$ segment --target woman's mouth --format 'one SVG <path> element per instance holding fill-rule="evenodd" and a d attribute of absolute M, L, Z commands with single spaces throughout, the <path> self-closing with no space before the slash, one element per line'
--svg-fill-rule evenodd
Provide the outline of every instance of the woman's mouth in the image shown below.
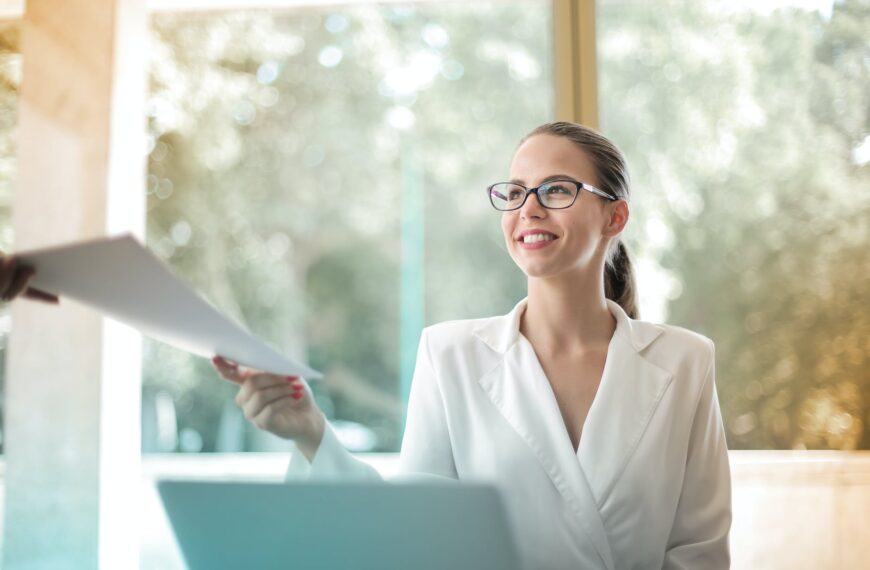
<path fill-rule="evenodd" d="M 517 240 L 520 247 L 526 250 L 534 250 L 546 247 L 553 243 L 558 237 L 551 234 L 536 233 L 532 234 L 526 234 Z"/>

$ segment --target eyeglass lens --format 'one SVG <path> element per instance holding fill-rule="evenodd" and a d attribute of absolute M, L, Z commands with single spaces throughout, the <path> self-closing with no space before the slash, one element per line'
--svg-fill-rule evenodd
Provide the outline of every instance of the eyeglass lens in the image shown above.
<path fill-rule="evenodd" d="M 556 181 L 540 186 L 537 192 L 539 200 L 544 207 L 556 209 L 568 207 L 574 202 L 577 192 L 577 187 L 572 183 Z M 526 194 L 526 189 L 520 185 L 509 183 L 500 183 L 492 186 L 490 193 L 490 198 L 494 207 L 499 210 L 511 210 L 519 208 L 523 204 Z"/>

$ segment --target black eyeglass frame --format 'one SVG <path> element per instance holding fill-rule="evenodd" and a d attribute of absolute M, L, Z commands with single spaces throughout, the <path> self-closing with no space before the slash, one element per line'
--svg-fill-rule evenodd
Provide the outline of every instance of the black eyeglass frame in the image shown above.
<path fill-rule="evenodd" d="M 615 201 L 620 198 L 611 195 L 596 187 L 586 183 L 568 179 L 558 179 L 548 181 L 538 187 L 530 188 L 524 186 L 524 185 L 512 182 L 499 182 L 492 184 L 487 187 L 487 192 L 490 202 L 494 209 L 501 212 L 515 211 L 523 207 L 529 196 L 534 193 L 542 207 L 549 209 L 565 209 L 571 207 L 576 201 L 582 189 L 611 201 Z M 575 184 L 576 188 L 576 192 L 574 198 L 570 204 L 560 207 L 553 207 L 544 205 L 538 192 L 540 189 L 558 182 Z M 525 189 L 525 194 L 523 200 L 519 205 L 513 208 L 505 209 L 498 208 L 495 204 L 492 193 L 494 187 L 501 184 L 510 184 Z"/>

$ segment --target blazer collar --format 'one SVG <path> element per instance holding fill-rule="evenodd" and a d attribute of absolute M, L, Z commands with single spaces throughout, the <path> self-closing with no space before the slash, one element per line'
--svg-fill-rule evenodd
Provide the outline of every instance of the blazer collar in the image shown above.
<path fill-rule="evenodd" d="M 558 403 L 531 345 L 519 332 L 519 321 L 528 299 L 523 299 L 506 315 L 482 321 L 472 332 L 497 353 L 499 362 L 477 381 L 506 420 L 526 443 L 568 505 L 577 515 L 574 520 L 581 533 L 594 547 L 604 568 L 614 570 L 615 566 L 601 509 L 626 466 L 672 378 L 671 374 L 646 360 L 640 352 L 664 331 L 663 327 L 629 318 L 617 303 L 608 300 L 606 304 L 618 323 L 610 343 L 600 385 L 585 422 L 579 450 L 575 454 L 561 415 Z"/>
<path fill-rule="evenodd" d="M 520 318 L 527 305 L 528 296 L 517 303 L 513 309 L 505 315 L 486 319 L 473 330 L 473 334 L 479 338 L 491 348 L 501 354 L 505 353 L 518 341 Z M 606 298 L 607 307 L 618 322 L 614 334 L 626 339 L 636 352 L 640 352 L 663 332 L 663 328 L 657 324 L 631 319 L 619 304 Z"/>

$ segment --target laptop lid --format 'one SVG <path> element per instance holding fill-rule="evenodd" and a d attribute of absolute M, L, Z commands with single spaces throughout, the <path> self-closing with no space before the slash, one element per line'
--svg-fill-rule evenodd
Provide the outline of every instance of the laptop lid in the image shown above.
<path fill-rule="evenodd" d="M 492 486 L 481 484 L 437 483 L 329 482 L 255 483 L 180 481 L 161 480 L 157 486 L 189 570 L 244 569 L 332 569 L 379 570 L 388 569 L 441 570 L 445 569 L 508 570 L 519 568 L 516 553 L 498 491 Z"/>

